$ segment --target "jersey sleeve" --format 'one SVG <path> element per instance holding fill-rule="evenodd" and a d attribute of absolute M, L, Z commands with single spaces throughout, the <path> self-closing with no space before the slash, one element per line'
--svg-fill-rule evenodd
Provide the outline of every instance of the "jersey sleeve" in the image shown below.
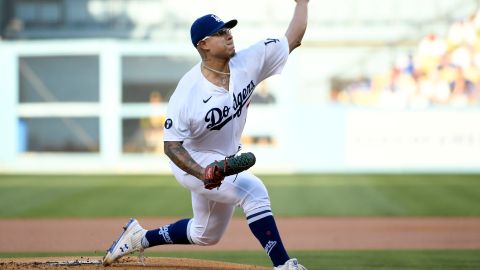
<path fill-rule="evenodd" d="M 181 105 L 185 103 L 174 102 L 176 101 L 173 95 L 169 102 L 167 110 L 166 118 L 164 126 L 164 141 L 183 141 L 190 136 L 189 122 L 188 113 L 186 107 Z"/>
<path fill-rule="evenodd" d="M 256 44 L 256 48 L 261 56 L 256 59 L 263 59 L 263 66 L 262 64 L 259 74 L 259 82 L 273 75 L 281 73 L 287 61 L 289 54 L 289 50 L 288 41 L 286 37 L 278 39 L 266 39 Z"/>

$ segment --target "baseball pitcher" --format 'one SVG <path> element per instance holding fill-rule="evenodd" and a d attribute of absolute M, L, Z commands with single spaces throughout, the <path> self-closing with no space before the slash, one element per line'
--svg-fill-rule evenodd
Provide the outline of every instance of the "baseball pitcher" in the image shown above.
<path fill-rule="evenodd" d="M 125 225 L 123 232 L 110 248 L 102 261 L 105 266 L 110 265 L 122 256 L 154 246 L 169 244 L 178 244 L 207 246 L 216 244 L 222 237 L 237 206 L 242 208 L 251 231 L 270 258 L 275 269 L 306 269 L 294 258 L 290 258 L 283 244 L 273 216 L 268 192 L 262 181 L 248 170 L 256 161 L 253 153 L 239 153 L 241 136 L 244 128 L 252 95 L 259 83 L 272 75 L 281 73 L 290 53 L 300 45 L 307 26 L 308 0 L 296 0 L 293 16 L 284 37 L 267 38 L 237 52 L 235 48 L 231 29 L 237 25 L 237 20 L 224 21 L 215 15 L 209 14 L 196 19 L 191 26 L 191 42 L 198 52 L 202 60 L 183 76 L 169 101 L 164 130 L 164 147 L 166 155 L 170 158 L 171 169 L 177 181 L 191 192 L 193 216 L 152 230 L 144 230 L 134 218 Z"/>

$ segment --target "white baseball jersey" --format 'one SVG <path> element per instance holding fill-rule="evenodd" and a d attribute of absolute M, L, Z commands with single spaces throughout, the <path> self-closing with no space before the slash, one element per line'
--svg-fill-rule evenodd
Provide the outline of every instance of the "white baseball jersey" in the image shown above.
<path fill-rule="evenodd" d="M 164 130 L 164 141 L 183 141 L 183 145 L 195 161 L 204 166 L 214 161 L 236 153 L 239 149 L 241 135 L 245 125 L 249 105 L 255 87 L 263 80 L 273 75 L 281 72 L 287 60 L 289 53 L 288 39 L 286 37 L 279 39 L 267 39 L 257 43 L 246 49 L 240 51 L 229 61 L 230 75 L 229 91 L 211 83 L 205 78 L 201 71 L 201 63 L 199 63 L 183 76 L 169 102 Z"/>

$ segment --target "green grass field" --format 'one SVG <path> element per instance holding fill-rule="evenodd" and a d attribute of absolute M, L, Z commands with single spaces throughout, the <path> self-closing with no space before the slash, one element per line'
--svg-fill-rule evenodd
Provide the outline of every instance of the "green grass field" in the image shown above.
<path fill-rule="evenodd" d="M 480 216 L 480 175 L 310 175 L 276 176 L 266 175 L 261 176 L 269 190 L 275 214 L 279 216 Z M 176 182 L 172 176 L 93 176 L 89 175 L 73 176 L 22 176 L 0 175 L 0 218 L 59 217 L 74 217 L 187 216 L 191 215 L 190 193 Z"/>
<path fill-rule="evenodd" d="M 277 216 L 480 216 L 480 175 L 410 175 L 394 174 L 392 175 L 295 175 L 281 176 L 267 175 L 261 176 L 269 190 L 274 211 Z M 0 219 L 13 218 L 78 217 L 108 217 L 191 216 L 189 192 L 181 187 L 171 176 L 132 175 L 124 176 L 111 175 L 103 176 L 96 175 L 64 176 L 28 176 L 0 175 Z M 432 269 L 480 269 L 480 250 L 426 250 L 386 251 L 311 251 L 291 251 L 292 256 L 298 257 L 310 269 L 383 269 L 387 270 L 402 269 L 427 270 Z M 149 253 L 152 256 L 201 258 L 266 266 L 271 265 L 263 251 L 256 252 L 171 252 Z M 23 254 L 4 253 L 0 257 L 71 255 L 71 254 Z M 75 254 L 100 256 L 99 254 Z"/>

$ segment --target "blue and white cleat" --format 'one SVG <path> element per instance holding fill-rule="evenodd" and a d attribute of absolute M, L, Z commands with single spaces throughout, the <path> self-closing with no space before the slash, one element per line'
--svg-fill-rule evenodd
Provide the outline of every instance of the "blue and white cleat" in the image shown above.
<path fill-rule="evenodd" d="M 275 270 L 307 270 L 305 267 L 299 264 L 297 259 L 293 258 L 289 260 L 283 265 L 278 266 L 273 269 Z"/>
<path fill-rule="evenodd" d="M 142 239 L 145 235 L 147 231 L 141 227 L 137 220 L 132 218 L 123 228 L 124 230 L 118 238 L 107 251 L 106 255 L 103 258 L 102 263 L 104 266 L 108 266 L 115 262 L 120 258 L 124 256 L 132 253 L 138 251 L 142 253 L 144 249 L 141 243 Z"/>

